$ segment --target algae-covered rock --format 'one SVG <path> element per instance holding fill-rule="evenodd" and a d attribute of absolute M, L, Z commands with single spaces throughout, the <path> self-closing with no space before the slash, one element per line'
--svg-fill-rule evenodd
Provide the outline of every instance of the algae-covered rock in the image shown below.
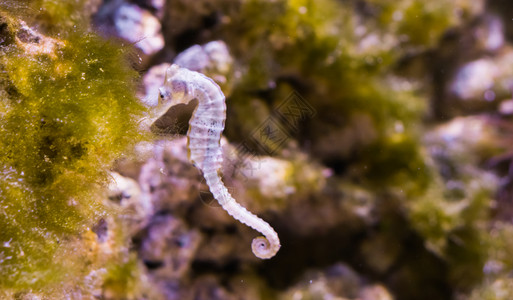
<path fill-rule="evenodd" d="M 426 102 L 419 96 L 417 83 L 396 76 L 390 71 L 401 57 L 413 51 L 422 51 L 434 45 L 448 26 L 459 24 L 468 17 L 479 11 L 479 4 L 466 1 L 456 4 L 445 1 L 430 4 L 420 1 L 365 1 L 359 5 L 353 2 L 341 3 L 334 1 L 242 1 L 236 9 L 238 13 L 211 30 L 224 38 L 241 66 L 235 70 L 240 73 L 240 84 L 235 87 L 228 116 L 226 133 L 232 140 L 242 142 L 254 130 L 266 122 L 270 113 L 278 113 L 294 89 L 312 108 L 316 115 L 302 119 L 297 128 L 286 123 L 278 123 L 284 129 L 280 133 L 298 138 L 301 146 L 308 144 L 311 153 L 325 163 L 338 166 L 355 164 L 361 166 L 358 170 L 362 175 L 379 179 L 395 179 L 400 183 L 402 175 L 419 181 L 424 180 L 417 169 L 424 168 L 419 154 L 416 123 L 423 113 Z M 220 5 L 219 15 L 226 13 Z M 337 166 L 335 173 L 345 171 Z M 247 90 L 255 93 L 247 96 Z"/>
<path fill-rule="evenodd" d="M 130 69 L 125 56 L 129 51 L 103 39 L 88 30 L 87 21 L 80 18 L 81 9 L 88 10 L 79 2 L 67 3 L 55 1 L 13 2 L 7 1 L 0 5 L 3 38 L 0 47 L 0 83 L 1 95 L 0 154 L 1 158 L 0 185 L 1 226 L 0 241 L 4 246 L 0 251 L 0 288 L 9 291 L 32 290 L 44 291 L 55 285 L 71 288 L 96 266 L 97 260 L 88 257 L 89 241 L 86 237 L 92 225 L 109 211 L 102 203 L 103 191 L 107 184 L 108 170 L 114 160 L 128 154 L 128 146 L 143 137 L 133 121 L 142 115 L 143 109 L 134 96 L 136 73 Z M 78 289 L 88 288 L 79 284 Z"/>

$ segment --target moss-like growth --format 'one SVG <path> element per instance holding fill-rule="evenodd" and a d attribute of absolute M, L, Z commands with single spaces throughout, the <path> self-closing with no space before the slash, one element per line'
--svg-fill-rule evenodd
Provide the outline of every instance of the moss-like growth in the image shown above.
<path fill-rule="evenodd" d="M 139 290 L 141 283 L 139 282 L 141 279 L 140 268 L 136 257 L 133 254 L 128 261 L 114 264 L 109 267 L 105 276 L 102 288 L 107 299 L 117 299 L 121 297 L 124 299 L 140 299 L 140 295 L 136 295 L 142 291 Z"/>
<path fill-rule="evenodd" d="M 134 96 L 137 73 L 129 68 L 126 59 L 127 50 L 102 39 L 81 26 L 85 22 L 76 18 L 82 7 L 81 1 L 36 1 L 32 3 L 27 1 L 14 4 L 7 2 L 0 10 L 3 21 L 3 33 L 11 38 L 0 45 L 0 161 L 0 246 L 0 289 L 24 289 L 41 288 L 51 282 L 72 281 L 73 277 L 87 272 L 86 265 L 92 263 L 83 257 L 84 253 L 71 254 L 85 245 L 77 246 L 79 234 L 106 212 L 100 197 L 109 167 L 115 159 L 123 156 L 128 146 L 140 139 L 136 121 L 142 114 L 142 107 Z M 19 15 L 28 15 L 25 11 L 39 11 L 43 13 L 29 18 L 30 23 L 42 18 L 53 38 L 36 32 L 19 19 Z M 59 22 L 70 17 L 66 23 Z"/>

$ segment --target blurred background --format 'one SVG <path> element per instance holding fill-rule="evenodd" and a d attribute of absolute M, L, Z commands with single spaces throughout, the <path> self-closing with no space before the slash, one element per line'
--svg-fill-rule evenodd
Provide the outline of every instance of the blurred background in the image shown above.
<path fill-rule="evenodd" d="M 354 299 L 365 300 L 454 299 L 458 300 L 513 299 L 513 2 L 504 0 L 194 0 L 68 0 L 39 0 L 35 1 L 0 1 L 1 96 L 2 140 L 19 141 L 24 118 L 20 112 L 28 109 L 35 122 L 25 136 L 45 136 L 33 146 L 12 150 L 5 141 L 0 203 L 13 212 L 0 220 L 0 243 L 0 295 L 8 299 Z M 231 218 L 213 199 L 200 172 L 187 160 L 186 135 L 194 104 L 174 106 L 164 115 L 155 115 L 159 108 L 158 90 L 171 63 L 206 74 L 219 84 L 227 100 L 226 128 L 221 141 L 224 150 L 223 181 L 237 201 L 274 226 L 283 247 L 273 259 L 260 260 L 251 253 L 251 240 L 260 234 Z M 77 123 L 100 127 L 85 137 Z M 62 82 L 62 87 L 42 95 L 35 91 Z M 19 204 L 20 195 L 39 195 L 36 201 Z M 69 187 L 81 186 L 90 181 L 96 186 L 80 193 Z M 19 69 L 24 65 L 45 69 L 38 75 Z M 39 213 L 35 222 L 26 225 L 23 218 L 31 218 L 31 206 Z M 34 161 L 20 163 L 14 152 L 33 157 Z M 53 170 L 27 177 L 34 166 Z M 19 194 L 7 193 L 19 187 L 16 177 L 27 183 Z M 99 142 L 98 132 L 121 149 Z M 76 181 L 46 180 L 50 175 L 55 178 L 71 176 Z M 24 78 L 41 78 L 45 72 L 50 78 L 27 83 Z M 66 153 L 75 164 L 55 158 Z M 34 235 L 23 238 L 26 226 L 31 227 Z M 59 268 L 50 272 L 46 267 L 58 261 Z M 119 66 L 110 60 L 120 54 Z M 64 90 L 71 94 L 57 101 Z"/>

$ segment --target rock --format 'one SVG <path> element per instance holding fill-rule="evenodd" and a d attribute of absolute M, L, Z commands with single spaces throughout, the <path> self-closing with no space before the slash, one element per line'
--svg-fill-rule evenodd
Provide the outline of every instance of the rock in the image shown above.
<path fill-rule="evenodd" d="M 175 56 L 174 63 L 193 71 L 199 72 L 214 80 L 221 88 L 225 96 L 229 98 L 234 83 L 233 80 L 233 59 L 229 53 L 227 45 L 222 41 L 213 41 L 203 45 L 194 45 Z"/>
<path fill-rule="evenodd" d="M 197 230 L 189 229 L 181 220 L 169 215 L 163 214 L 155 215 L 142 236 L 139 249 L 139 256 L 149 270 L 149 274 L 157 281 L 170 281 L 182 279 L 185 274 L 190 271 L 190 267 L 193 260 L 196 255 L 196 250 L 201 240 L 201 236 Z"/>
<path fill-rule="evenodd" d="M 164 40 L 161 31 L 161 26 L 159 20 L 149 11 L 135 4 L 121 0 L 116 0 L 105 4 L 101 7 L 95 17 L 97 25 L 108 35 L 112 35 L 117 36 L 133 44 L 143 52 L 145 56 L 149 56 L 153 55 L 159 51 L 164 47 Z"/>
<path fill-rule="evenodd" d="M 388 290 L 382 284 L 368 284 L 364 278 L 347 265 L 339 263 L 320 271 L 311 271 L 306 273 L 301 281 L 293 287 L 280 295 L 279 299 L 283 300 L 304 299 L 329 299 L 338 300 L 353 299 L 376 300 L 392 300 L 394 299 Z"/>

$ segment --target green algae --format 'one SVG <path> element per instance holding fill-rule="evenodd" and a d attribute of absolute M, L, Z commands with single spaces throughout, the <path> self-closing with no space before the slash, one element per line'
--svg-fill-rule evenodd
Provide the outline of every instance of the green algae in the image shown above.
<path fill-rule="evenodd" d="M 117 262 L 108 266 L 104 279 L 102 287 L 108 299 L 109 298 L 117 299 L 121 297 L 124 299 L 141 299 L 142 295 L 139 294 L 143 291 L 140 290 L 141 284 L 141 274 L 136 255 L 132 255 L 126 262 Z"/>
<path fill-rule="evenodd" d="M 0 46 L 0 83 L 1 91 L 0 155 L 1 159 L 0 182 L 0 241 L 3 246 L 0 250 L 0 287 L 14 290 L 44 288 L 53 283 L 73 282 L 87 272 L 87 265 L 91 264 L 78 249 L 80 234 L 108 211 L 100 201 L 107 180 L 107 172 L 114 160 L 128 154 L 127 149 L 142 137 L 137 127 L 137 120 L 144 112 L 134 95 L 137 73 L 130 68 L 126 58 L 129 50 L 99 37 L 80 25 L 86 22 L 85 18 L 77 19 L 82 6 L 81 1 L 63 3 L 62 1 L 37 1 L 0 6 L 0 12 L 10 38 Z M 31 32 L 18 18 L 29 14 L 25 9 L 34 9 L 38 4 L 41 8 L 42 14 L 29 18 L 31 22 L 44 22 L 53 38 Z"/>

